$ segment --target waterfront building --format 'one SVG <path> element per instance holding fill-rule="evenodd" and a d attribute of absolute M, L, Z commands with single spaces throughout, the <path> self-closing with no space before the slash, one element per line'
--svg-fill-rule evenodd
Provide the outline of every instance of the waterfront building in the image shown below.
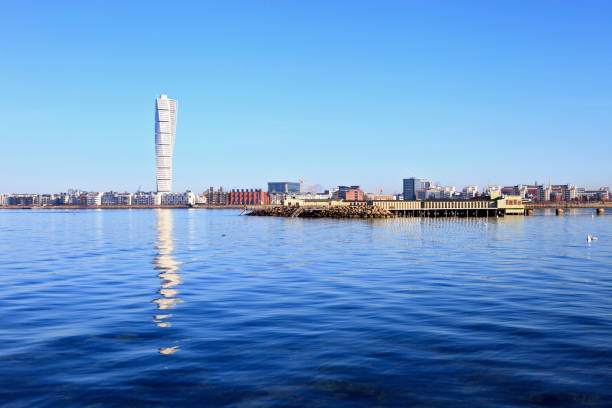
<path fill-rule="evenodd" d="M 301 193 L 300 186 L 300 182 L 268 182 L 268 194 L 280 193 L 283 194 L 297 194 Z"/>
<path fill-rule="evenodd" d="M 86 200 L 85 205 L 90 206 L 99 206 L 101 205 L 101 201 L 103 194 L 102 192 L 90 192 L 86 193 Z"/>
<path fill-rule="evenodd" d="M 0 206 L 4 206 L 8 205 L 8 200 L 9 194 L 0 194 Z"/>
<path fill-rule="evenodd" d="M 357 184 L 352 186 L 339 186 L 337 191 L 334 192 L 333 198 L 345 200 L 356 201 L 364 201 L 364 193 Z"/>
<path fill-rule="evenodd" d="M 161 205 L 161 195 L 154 192 L 137 192 L 132 195 L 132 205 L 141 205 L 146 206 Z"/>
<path fill-rule="evenodd" d="M 545 185 L 541 185 L 539 186 L 538 187 L 538 198 L 537 196 L 538 201 L 550 201 L 551 199 L 551 195 L 552 191 L 551 186 Z"/>
<path fill-rule="evenodd" d="M 330 198 L 330 195 L 327 193 L 317 193 L 303 192 L 305 193 L 297 194 L 288 194 L 287 193 L 286 198 L 291 199 L 314 200 L 325 200 Z"/>
<path fill-rule="evenodd" d="M 565 201 L 568 201 L 573 200 L 577 198 L 577 190 L 576 186 L 571 184 L 568 184 L 563 186 L 563 196 Z"/>
<path fill-rule="evenodd" d="M 456 190 L 454 186 L 443 186 L 445 187 L 440 187 L 440 198 L 443 199 L 451 199 L 455 196 Z"/>
<path fill-rule="evenodd" d="M 35 204 L 42 206 L 47 206 L 56 204 L 55 203 L 56 198 L 55 194 L 39 194 L 38 196 L 37 194 L 37 199 L 35 200 Z"/>
<path fill-rule="evenodd" d="M 501 187 L 499 186 L 487 186 L 487 188 L 485 190 L 485 195 L 491 198 L 492 199 L 494 199 L 501 196 Z"/>
<path fill-rule="evenodd" d="M 516 196 L 518 196 L 522 198 L 527 198 L 528 196 L 529 190 L 528 186 L 527 186 L 520 184 L 516 186 L 514 186 L 513 193 Z"/>
<path fill-rule="evenodd" d="M 17 194 L 11 194 L 7 199 L 7 205 L 16 205 L 21 206 L 28 205 L 32 205 L 33 201 L 33 200 L 31 195 Z"/>
<path fill-rule="evenodd" d="M 270 199 L 268 194 L 260 189 L 233 189 L 229 194 L 229 205 L 253 205 L 270 204 Z"/>
<path fill-rule="evenodd" d="M 62 192 L 56 197 L 55 204 L 58 205 L 68 205 L 72 204 L 72 199 L 73 199 L 72 195 L 64 192 Z"/>
<path fill-rule="evenodd" d="M 369 200 L 376 201 L 380 201 L 384 200 L 387 201 L 391 201 L 396 200 L 396 196 L 394 195 L 388 195 L 380 194 L 378 195 L 369 195 L 368 198 Z"/>
<path fill-rule="evenodd" d="M 118 193 L 113 191 L 108 191 L 110 192 L 104 192 L 101 199 L 101 205 L 117 205 L 118 199 Z"/>
<path fill-rule="evenodd" d="M 363 191 L 359 189 L 355 190 L 356 189 L 350 189 L 350 190 L 346 192 L 345 199 L 349 201 L 363 201 L 364 199 L 364 193 Z"/>
<path fill-rule="evenodd" d="M 443 198 L 442 196 L 442 192 L 441 188 L 433 185 L 431 185 L 431 187 L 424 190 L 422 190 L 422 196 L 423 196 L 425 200 L 435 200 Z M 418 192 L 421 194 L 421 191 Z"/>
<path fill-rule="evenodd" d="M 203 193 L 205 199 L 207 204 L 215 206 L 222 205 L 228 205 L 230 199 L 229 192 L 223 190 L 223 186 L 216 190 L 212 187 L 211 187 Z"/>
<path fill-rule="evenodd" d="M 462 198 L 467 199 L 475 198 L 478 192 L 478 187 L 476 186 L 467 186 L 463 188 L 462 193 Z"/>
<path fill-rule="evenodd" d="M 279 205 L 283 204 L 283 203 L 290 195 L 286 193 L 268 193 L 271 205 L 272 204 Z"/>
<path fill-rule="evenodd" d="M 410 177 L 412 178 L 403 179 L 403 199 L 407 201 L 413 201 L 417 199 L 417 195 L 419 190 L 423 190 L 425 180 L 419 179 L 420 178 Z"/>
<path fill-rule="evenodd" d="M 543 186 L 541 186 L 536 183 L 532 185 L 526 185 L 520 184 L 513 186 L 506 186 L 501 189 L 501 194 L 505 196 L 513 195 L 514 196 L 519 196 L 524 199 L 527 199 L 537 201 L 542 201 L 541 197 L 542 195 L 549 196 L 549 194 L 545 193 L 542 189 Z"/>
<path fill-rule="evenodd" d="M 161 194 L 161 205 L 194 205 L 196 202 L 196 195 L 188 189 L 185 193 L 169 193 Z"/>
<path fill-rule="evenodd" d="M 156 166 L 157 188 L 157 192 L 172 192 L 172 158 L 175 136 L 177 112 L 177 101 L 169 98 L 165 95 L 161 95 L 160 98 L 156 98 L 155 131 Z"/>
<path fill-rule="evenodd" d="M 364 199 L 364 192 L 360 189 L 358 189 L 352 188 L 347 191 L 346 191 L 344 195 L 344 199 L 350 201 L 363 201 Z"/>
<path fill-rule="evenodd" d="M 598 196 L 597 199 L 599 200 L 606 201 L 610 199 L 610 194 L 609 189 L 601 188 L 596 192 Z M 587 195 L 589 192 L 590 191 L 586 191 Z"/>
<path fill-rule="evenodd" d="M 126 193 L 120 193 L 113 191 L 105 192 L 102 196 L 101 201 L 101 205 L 106 206 L 104 205 L 115 206 L 128 206 L 132 205 L 132 200 L 133 194 L 125 192 Z"/>
<path fill-rule="evenodd" d="M 35 194 L 11 194 L 7 199 L 7 205 L 26 206 L 31 206 L 37 204 L 37 199 Z"/>
<path fill-rule="evenodd" d="M 603 201 L 607 200 L 609 196 L 607 191 L 602 189 L 598 190 L 588 190 L 585 188 L 577 188 L 577 199 L 583 201 Z"/>

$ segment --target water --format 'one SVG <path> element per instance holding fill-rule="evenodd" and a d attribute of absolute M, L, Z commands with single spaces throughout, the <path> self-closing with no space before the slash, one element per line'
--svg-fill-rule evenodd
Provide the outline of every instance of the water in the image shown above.
<path fill-rule="evenodd" d="M 0 402 L 8 407 L 102 406 L 359 407 L 612 406 L 612 216 L 591 217 L 592 212 L 573 211 L 562 217 L 542 216 L 482 220 L 454 219 L 339 220 L 239 217 L 234 210 L 1 210 L 0 215 L 0 379 Z M 586 235 L 590 232 L 600 240 L 587 244 Z"/>

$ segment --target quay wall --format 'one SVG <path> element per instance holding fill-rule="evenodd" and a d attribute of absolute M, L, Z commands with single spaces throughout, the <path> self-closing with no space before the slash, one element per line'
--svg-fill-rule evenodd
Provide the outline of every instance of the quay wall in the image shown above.
<path fill-rule="evenodd" d="M 96 209 L 191 209 L 244 209 L 245 205 L 229 205 L 219 206 L 197 205 L 133 205 L 129 206 L 125 205 L 112 205 L 90 206 L 66 205 L 31 206 L 19 206 L 12 205 L 8 206 L 0 206 L 0 209 L 34 209 L 38 210 L 40 209 L 51 210 L 55 209 L 59 210 L 64 209 L 87 210 Z"/>
<path fill-rule="evenodd" d="M 604 202 L 577 203 L 568 202 L 546 203 L 524 203 L 525 209 L 556 209 L 560 208 L 565 209 L 579 209 L 612 208 L 612 202 L 608 201 Z"/>

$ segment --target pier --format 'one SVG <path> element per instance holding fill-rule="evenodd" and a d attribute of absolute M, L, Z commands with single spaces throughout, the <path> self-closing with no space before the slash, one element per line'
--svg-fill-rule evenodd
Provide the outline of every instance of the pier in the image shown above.
<path fill-rule="evenodd" d="M 550 202 L 536 203 L 528 202 L 524 203 L 525 209 L 555 209 L 559 208 L 566 209 L 603 209 L 605 208 L 612 209 L 612 201 L 588 202 L 587 203 L 581 202 L 561 201 L 559 202 Z"/>
<path fill-rule="evenodd" d="M 395 217 L 420 217 L 431 218 L 454 217 L 502 217 L 508 214 L 522 215 L 524 211 L 521 206 L 516 205 L 516 209 L 512 206 L 499 205 L 498 200 L 427 200 L 423 201 L 373 201 L 372 205 L 376 207 L 385 209 L 391 212 Z"/>
<path fill-rule="evenodd" d="M 525 209 L 519 197 L 503 197 L 505 198 L 466 200 L 435 200 L 413 201 L 390 200 L 386 201 L 357 201 L 335 200 L 289 200 L 282 205 L 272 206 L 248 206 L 245 208 L 251 212 L 247 215 L 295 217 L 302 217 L 361 218 L 421 217 L 426 218 L 463 217 L 502 217 L 508 215 L 525 215 Z"/>

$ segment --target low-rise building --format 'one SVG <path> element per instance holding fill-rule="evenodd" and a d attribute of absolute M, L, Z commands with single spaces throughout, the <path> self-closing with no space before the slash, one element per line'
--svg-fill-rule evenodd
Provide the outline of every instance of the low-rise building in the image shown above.
<path fill-rule="evenodd" d="M 373 195 L 366 197 L 370 200 L 375 201 L 381 201 L 385 200 L 390 201 L 396 200 L 396 196 L 394 195 L 384 195 L 380 194 L 382 195 Z"/>
<path fill-rule="evenodd" d="M 223 186 L 216 190 L 212 187 L 211 187 L 203 193 L 204 197 L 206 201 L 207 205 L 218 206 L 228 205 L 230 200 L 229 192 L 223 190 Z"/>
<path fill-rule="evenodd" d="M 443 199 L 452 199 L 456 193 L 456 190 L 454 186 L 442 186 L 444 187 L 440 187 L 440 198 Z"/>
<path fill-rule="evenodd" d="M 565 201 L 568 201 L 573 200 L 577 198 L 577 190 L 576 186 L 571 184 L 568 184 L 563 186 L 563 196 Z"/>
<path fill-rule="evenodd" d="M 463 188 L 462 193 L 462 198 L 467 199 L 471 199 L 476 197 L 478 193 L 478 187 L 476 186 L 467 186 Z"/>
<path fill-rule="evenodd" d="M 609 198 L 609 193 L 606 189 L 595 190 L 591 190 L 581 189 L 583 190 L 578 192 L 578 196 L 577 198 L 583 201 L 607 201 Z"/>
<path fill-rule="evenodd" d="M 494 199 L 501 196 L 501 187 L 499 186 L 487 186 L 486 191 L 485 189 L 485 194 L 492 199 Z"/>
<path fill-rule="evenodd" d="M 37 198 L 37 200 L 36 204 L 42 206 L 46 206 L 55 205 L 55 202 L 56 198 L 55 194 L 39 194 Z"/>
<path fill-rule="evenodd" d="M 290 195 L 286 193 L 269 193 L 269 197 L 271 205 L 272 204 L 279 205 L 283 204 L 283 203 Z"/>
<path fill-rule="evenodd" d="M 199 194 L 201 195 L 195 195 L 195 204 L 198 204 L 203 205 L 207 203 L 206 198 L 204 194 Z"/>
<path fill-rule="evenodd" d="M 101 205 L 106 206 L 104 205 L 115 206 L 128 206 L 132 205 L 132 198 L 133 194 L 125 192 L 126 193 L 120 193 L 112 191 L 106 192 L 102 195 Z"/>
<path fill-rule="evenodd" d="M 337 191 L 334 194 L 334 198 L 338 199 L 342 199 L 352 201 L 364 201 L 364 193 L 357 184 L 352 186 L 339 186 Z"/>
<path fill-rule="evenodd" d="M 539 186 L 538 187 L 538 195 L 537 200 L 540 201 L 550 201 L 551 199 L 552 188 L 548 185 L 541 185 Z"/>
<path fill-rule="evenodd" d="M 234 189 L 229 194 L 229 205 L 255 205 L 270 204 L 270 199 L 268 194 L 260 189 Z"/>
<path fill-rule="evenodd" d="M 160 195 L 154 192 L 137 192 L 132 195 L 132 205 L 141 205 L 146 206 L 161 205 L 161 199 Z"/>
<path fill-rule="evenodd" d="M 33 194 L 11 194 L 7 199 L 7 205 L 24 206 L 31 206 L 37 204 L 37 195 Z"/>
<path fill-rule="evenodd" d="M 282 205 L 289 206 L 312 207 L 329 207 L 348 206 L 352 204 L 348 201 L 336 199 L 304 199 L 288 198 Z"/>
<path fill-rule="evenodd" d="M 523 202 L 523 197 L 516 195 L 509 195 L 498 198 L 494 201 L 496 208 L 505 210 L 505 214 L 510 215 L 524 215 L 525 209 Z"/>
<path fill-rule="evenodd" d="M 194 205 L 196 202 L 196 195 L 189 190 L 184 193 L 161 193 L 161 205 Z"/>
<path fill-rule="evenodd" d="M 103 194 L 102 192 L 90 192 L 86 193 L 86 205 L 89 206 L 101 206 L 101 202 Z"/>

